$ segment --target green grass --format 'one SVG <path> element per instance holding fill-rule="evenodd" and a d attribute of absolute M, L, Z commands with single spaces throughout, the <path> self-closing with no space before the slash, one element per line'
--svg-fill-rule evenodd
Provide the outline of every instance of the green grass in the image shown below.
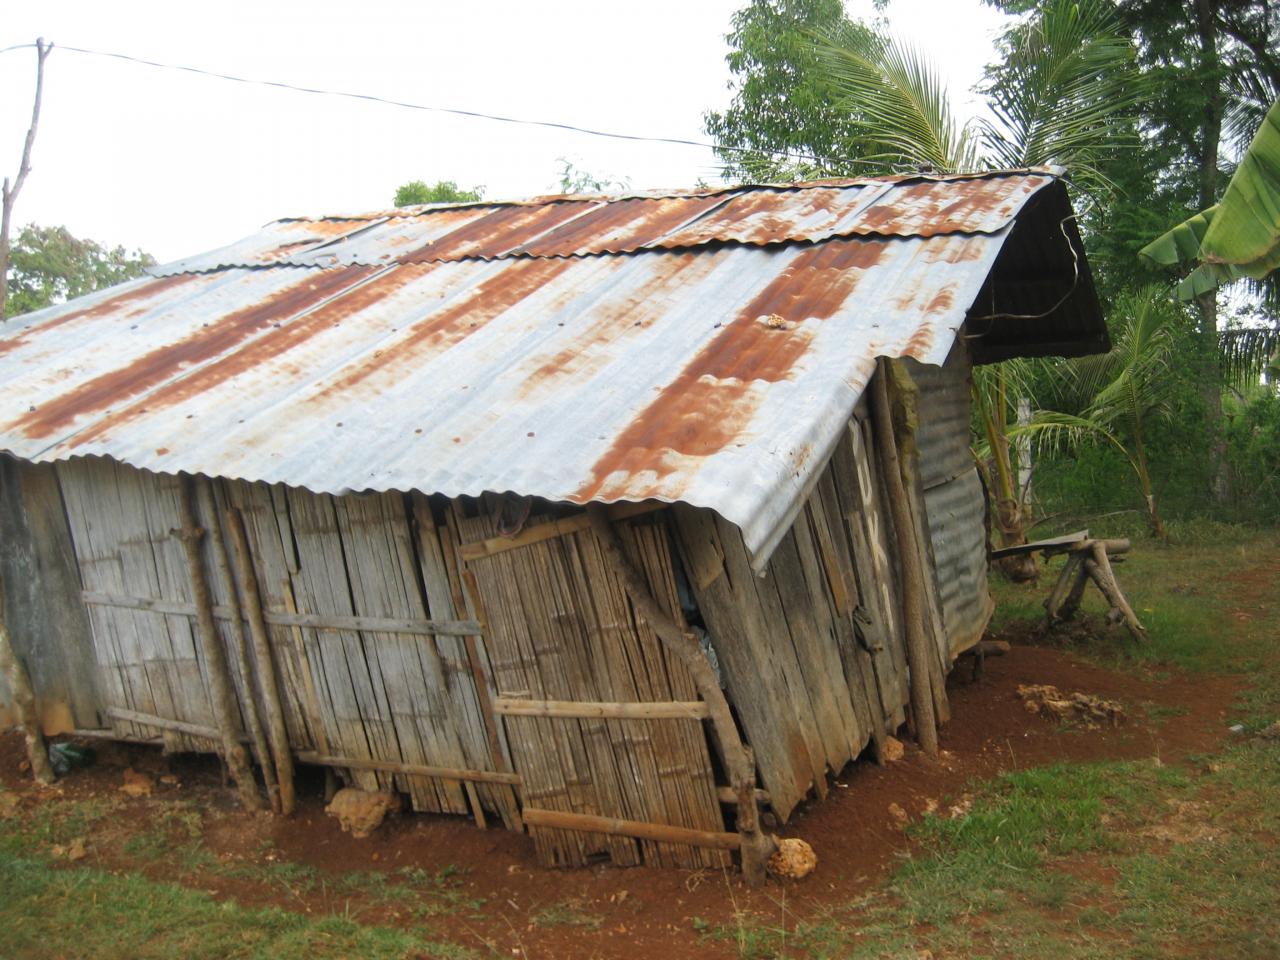
<path fill-rule="evenodd" d="M 603 924 L 604 916 L 586 910 L 578 899 L 569 899 L 545 906 L 533 914 L 531 922 L 540 927 L 565 926 L 596 930 Z"/>
<path fill-rule="evenodd" d="M 1280 825 L 1280 743 L 1241 739 L 1221 754 L 1174 767 L 1155 761 L 1060 764 L 1013 773 L 970 785 L 971 811 L 955 820 L 929 816 L 909 828 L 918 845 L 913 856 L 873 893 L 835 908 L 805 910 L 776 896 L 772 910 L 723 922 L 697 921 L 694 929 L 704 938 L 732 944 L 738 956 L 750 960 L 781 958 L 915 958 L 926 949 L 936 958 L 1018 957 L 1022 960 L 1192 957 L 1272 958 L 1280 941 L 1280 870 L 1275 870 Z M 1232 586 L 1237 572 L 1275 556 L 1274 546 L 1255 535 L 1204 524 L 1174 528 L 1180 543 L 1165 545 L 1137 539 L 1129 560 L 1116 571 L 1151 636 L 1141 647 L 1121 628 L 1101 626 L 1102 601 L 1090 589 L 1086 609 L 1092 630 L 1071 633 L 1071 652 L 1112 668 L 1159 678 L 1176 670 L 1204 674 L 1245 673 L 1249 690 L 1227 708 L 1227 720 L 1256 730 L 1280 718 L 1280 650 L 1276 649 L 1278 603 L 1266 592 L 1248 620 L 1231 615 L 1241 603 Z M 1026 628 L 1041 618 L 1049 581 L 1031 588 L 992 579 L 1000 611 L 995 628 Z M 1148 718 L 1159 723 L 1184 711 L 1151 704 Z"/>
<path fill-rule="evenodd" d="M 452 944 L 437 943 L 415 931 L 365 925 L 341 916 L 310 917 L 278 909 L 245 907 L 170 883 L 153 882 L 135 874 L 111 874 L 95 869 L 55 869 L 44 861 L 0 855 L 0 925 L 5 931 L 5 955 L 40 960 L 44 958 L 79 958 L 139 960 L 150 958 L 271 958 L 275 960 L 313 960 L 332 957 L 393 958 L 425 957 L 462 958 L 475 954 Z"/>

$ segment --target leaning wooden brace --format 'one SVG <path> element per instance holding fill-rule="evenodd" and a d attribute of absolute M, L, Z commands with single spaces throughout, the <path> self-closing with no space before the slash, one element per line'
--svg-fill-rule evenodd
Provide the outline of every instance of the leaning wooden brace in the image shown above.
<path fill-rule="evenodd" d="M 715 740 L 737 799 L 736 807 L 743 876 L 749 885 L 755 886 L 764 883 L 767 860 L 776 851 L 776 841 L 761 830 L 756 794 L 755 764 L 750 750 L 741 739 L 727 701 L 702 648 L 694 634 L 683 629 L 662 610 L 626 553 L 603 505 L 593 503 L 587 506 L 593 530 L 636 609 L 663 643 L 686 667 L 709 711 Z"/>
<path fill-rule="evenodd" d="M 234 694 L 225 654 L 214 623 L 211 599 L 198 544 L 205 531 L 197 525 L 193 502 L 191 477 L 184 475 L 180 481 L 178 500 L 182 527 L 176 531 L 185 550 L 196 610 L 197 636 L 208 672 L 210 699 L 217 728 L 221 738 L 222 755 L 237 786 L 241 802 L 248 810 L 262 810 L 262 803 L 249 766 L 246 753 L 238 738 Z"/>

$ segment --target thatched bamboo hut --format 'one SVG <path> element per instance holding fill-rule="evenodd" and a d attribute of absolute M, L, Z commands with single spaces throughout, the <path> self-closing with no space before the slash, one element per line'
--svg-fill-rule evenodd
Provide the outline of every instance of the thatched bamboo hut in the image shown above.
<path fill-rule="evenodd" d="M 612 197 L 575 196 L 282 220 L 231 246 L 156 269 L 152 276 L 11 321 L 0 333 L 2 575 L 7 621 L 48 731 L 91 729 L 182 750 L 222 751 L 254 803 L 246 750 L 280 809 L 291 807 L 292 762 L 328 765 L 350 784 L 405 792 L 414 807 L 529 831 L 545 863 L 724 865 L 736 848 L 753 877 L 768 846 L 758 823 L 762 808 L 784 823 L 802 800 L 827 793 L 829 777 L 911 719 L 924 740 L 948 714 L 943 679 L 956 656 L 978 641 L 989 618 L 985 499 L 969 446 L 969 366 L 1014 357 L 1105 350 L 1107 337 L 1064 187 L 1053 169 L 970 176 L 918 176 Z"/>

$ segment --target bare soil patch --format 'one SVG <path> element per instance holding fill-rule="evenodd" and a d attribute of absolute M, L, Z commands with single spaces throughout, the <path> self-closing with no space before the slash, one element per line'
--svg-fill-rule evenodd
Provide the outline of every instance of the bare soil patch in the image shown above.
<path fill-rule="evenodd" d="M 174 855 L 149 859 L 126 853 L 127 837 L 149 830 L 159 810 L 182 800 L 202 813 L 202 843 L 219 864 L 296 864 L 334 882 L 353 871 L 394 877 L 402 867 L 459 871 L 463 896 L 485 903 L 477 910 L 462 909 L 431 919 L 440 936 L 484 952 L 486 945 L 509 956 L 664 957 L 670 960 L 734 956 L 734 945 L 703 940 L 694 933 L 695 918 L 714 924 L 733 924 L 735 914 L 776 915 L 780 897 L 808 912 L 846 902 L 879 882 L 911 844 L 890 807 L 897 804 L 910 820 L 958 802 L 969 779 L 1059 761 L 1159 757 L 1165 764 L 1218 749 L 1226 738 L 1225 709 L 1242 683 L 1238 678 L 1180 674 L 1150 679 L 1104 669 L 1061 650 L 1028 644 L 1015 630 L 1008 655 L 987 660 L 983 677 L 973 681 L 963 663 L 948 683 L 954 717 L 941 733 L 942 761 L 927 762 L 908 740 L 903 760 L 879 767 L 863 759 L 836 776 L 827 799 L 804 806 L 779 833 L 805 839 L 818 853 L 818 868 L 806 879 L 749 892 L 734 874 L 608 866 L 559 871 L 537 865 L 528 839 L 500 829 L 480 830 L 458 817 L 393 815 L 368 839 L 355 839 L 324 813 L 318 774 L 302 782 L 299 813 L 288 821 L 239 811 L 215 760 L 208 757 L 165 757 L 156 749 L 97 742 L 98 762 L 65 778 L 51 793 L 36 788 L 22 769 L 22 741 L 15 735 L 0 736 L 0 779 L 27 806 L 55 797 L 110 797 L 115 805 L 108 826 L 88 839 L 88 866 L 141 870 L 153 878 L 172 878 L 247 904 L 269 903 L 301 912 L 348 911 L 368 923 L 398 923 L 405 908 L 335 883 L 297 884 L 226 875 L 226 871 L 193 872 Z M 1124 725 L 1094 729 L 1064 725 L 1027 712 L 1017 688 L 1034 684 L 1119 702 L 1127 711 Z M 152 795 L 130 796 L 121 791 L 127 769 L 154 782 Z M 1171 811 L 1170 830 L 1197 829 L 1193 811 Z"/>

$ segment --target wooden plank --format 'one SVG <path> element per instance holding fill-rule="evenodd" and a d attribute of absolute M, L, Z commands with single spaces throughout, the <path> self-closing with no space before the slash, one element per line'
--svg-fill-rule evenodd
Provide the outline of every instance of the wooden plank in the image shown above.
<path fill-rule="evenodd" d="M 798 669 L 775 664 L 771 650 L 774 636 L 761 612 L 752 572 L 735 528 L 729 527 L 725 536 L 738 538 L 738 550 L 724 543 L 714 512 L 677 503 L 673 508 L 679 549 L 688 570 L 709 561 L 698 557 L 706 552 L 725 559 L 725 574 L 706 584 L 701 590 L 695 588 L 696 598 L 719 661 L 725 685 L 756 759 L 763 785 L 770 794 L 775 813 L 784 821 L 798 802 L 806 795 L 813 778 L 808 746 L 793 716 L 788 676 L 798 681 Z"/>
<path fill-rule="evenodd" d="M 482 634 L 463 637 L 439 636 L 434 639 L 441 661 L 453 676 L 445 686 L 462 748 L 470 767 L 509 771 L 513 769 L 492 704 L 493 686 Z M 457 573 L 459 545 L 447 525 L 439 528 L 430 498 L 415 492 L 410 498 L 417 540 L 418 571 L 422 579 L 429 618 L 446 619 L 470 613 L 484 632 L 486 616 L 479 590 L 469 582 L 465 593 Z M 512 789 L 497 785 L 480 785 L 476 789 L 480 802 L 501 818 L 506 829 L 523 831 L 518 799 Z M 454 578 L 459 582 L 455 597 Z"/>
<path fill-rule="evenodd" d="M 301 762 L 313 765 L 401 774 L 459 782 L 491 783 L 512 786 L 520 786 L 522 779 L 516 774 L 492 771 L 442 767 L 429 765 L 403 763 L 386 760 L 361 758 L 329 756 L 307 751 L 297 753 L 297 759 Z"/>
<path fill-rule="evenodd" d="M 483 631 L 477 620 L 443 620 L 306 614 L 275 610 L 264 610 L 264 619 L 271 625 L 304 627 L 318 630 L 341 631 L 364 631 L 428 636 L 443 635 L 464 637 L 477 635 Z M 195 604 L 159 599 L 85 590 L 79 595 L 86 604 L 148 611 L 168 615 L 196 617 Z M 215 605 L 212 610 L 218 619 L 232 620 L 237 614 L 229 605 Z"/>
<path fill-rule="evenodd" d="M 115 719 L 127 721 L 135 724 L 180 732 L 199 739 L 212 741 L 216 743 L 221 741 L 221 732 L 213 727 L 157 716 L 107 705 L 102 712 Z M 202 752 L 215 752 L 210 750 Z"/>
<path fill-rule="evenodd" d="M 226 502 L 241 512 L 248 540 L 252 572 L 258 585 L 263 609 L 277 608 L 288 612 L 297 608 L 289 599 L 289 569 L 271 489 L 266 484 L 224 480 L 221 485 Z M 317 749 L 326 753 L 324 724 L 305 647 L 304 632 L 299 628 L 267 624 L 267 634 L 282 690 L 281 699 L 290 746 L 300 749 Z"/>
<path fill-rule="evenodd" d="M 510 537 L 498 536 L 463 544 L 460 549 L 461 558 L 465 561 L 470 561 L 589 529 L 590 525 L 587 514 L 583 512 L 571 516 L 529 526 Z M 610 507 L 610 516 L 614 519 L 624 519 L 666 508 L 669 504 L 657 501 L 619 503 Z"/>
<path fill-rule="evenodd" d="M 581 531 L 540 539 L 528 549 L 484 556 L 469 565 L 486 600 L 489 648 L 499 689 L 521 693 L 505 698 L 623 704 L 622 710 L 643 709 L 645 703 L 693 702 L 697 695 L 679 665 L 662 656 L 659 640 L 632 612 L 625 592 L 604 561 L 593 534 Z M 608 710 L 589 716 L 562 717 L 503 714 L 514 762 L 522 777 L 525 802 L 539 809 L 647 823 L 679 822 L 689 829 L 724 825 L 700 718 L 621 717 Z M 617 864 L 644 862 L 689 867 L 727 863 L 715 850 L 641 836 L 529 825 L 541 860 L 551 863 L 586 863 L 596 853 L 606 853 Z M 666 533 L 657 527 L 645 533 L 643 553 L 664 583 L 659 593 L 678 610 L 669 558 L 663 567 L 656 544 Z M 490 517 L 459 520 L 465 541 L 491 537 Z M 549 523 L 535 516 L 527 529 Z"/>
<path fill-rule="evenodd" d="M 385 705 L 393 738 L 389 738 L 389 752 L 378 757 L 419 765 L 462 767 L 466 763 L 445 696 L 446 677 L 434 644 L 391 632 L 361 630 L 366 662 L 378 702 Z M 359 615 L 415 617 L 425 613 L 419 575 L 411 546 L 404 497 L 397 493 L 343 496 L 334 505 L 354 612 Z M 456 783 L 425 782 L 415 779 L 403 781 L 417 810 L 467 814 L 466 795 Z"/>
<path fill-rule="evenodd" d="M 715 833 L 674 826 L 526 807 L 524 811 L 525 821 L 532 826 L 601 833 L 707 847 L 723 850 L 734 850 L 740 847 L 740 836 L 735 833 Z"/>
<path fill-rule="evenodd" d="M 805 576 L 805 565 L 810 567 L 809 578 L 817 577 L 819 564 L 816 549 L 808 535 L 808 527 L 803 509 L 792 528 L 779 542 L 769 562 L 769 572 L 776 588 L 783 615 L 783 629 L 775 635 L 779 642 L 790 642 L 804 685 L 805 699 L 797 704 L 801 711 L 807 705 L 822 754 L 822 770 L 815 769 L 814 784 L 819 797 L 825 797 L 828 788 L 826 773 L 840 770 L 852 757 L 850 730 L 855 723 L 831 627 L 831 609 L 820 585 Z M 805 539 L 802 561 L 800 539 Z M 818 591 L 811 591 L 810 586 L 818 586 Z"/>
<path fill-rule="evenodd" d="M 55 468 L 52 464 L 35 464 L 0 455 L 0 571 L 0 589 L 3 593 L 4 618 L 17 656 L 29 671 L 46 736 L 66 732 L 73 727 L 92 727 L 100 723 L 96 712 L 103 701 L 97 683 L 97 661 L 87 612 L 75 599 L 81 586 L 74 546 Z"/>
<path fill-rule="evenodd" d="M 642 719 L 705 719 L 709 717 L 708 705 L 701 701 L 637 702 L 603 702 L 531 700 L 500 697 L 494 703 L 495 712 L 502 715 L 575 718 Z"/>
<path fill-rule="evenodd" d="M 356 630 L 313 631 L 307 645 L 317 682 L 328 698 L 324 708 L 333 727 L 329 746 L 339 755 L 359 759 L 373 760 L 391 757 L 393 733 L 386 704 L 378 698 L 360 635 Z M 331 617 L 353 617 L 350 585 L 332 497 L 290 487 L 284 490 L 289 528 L 280 533 L 290 532 L 299 568 L 290 581 L 299 606 Z M 354 781 L 365 790 L 391 789 L 394 779 L 365 769 L 351 768 Z"/>

